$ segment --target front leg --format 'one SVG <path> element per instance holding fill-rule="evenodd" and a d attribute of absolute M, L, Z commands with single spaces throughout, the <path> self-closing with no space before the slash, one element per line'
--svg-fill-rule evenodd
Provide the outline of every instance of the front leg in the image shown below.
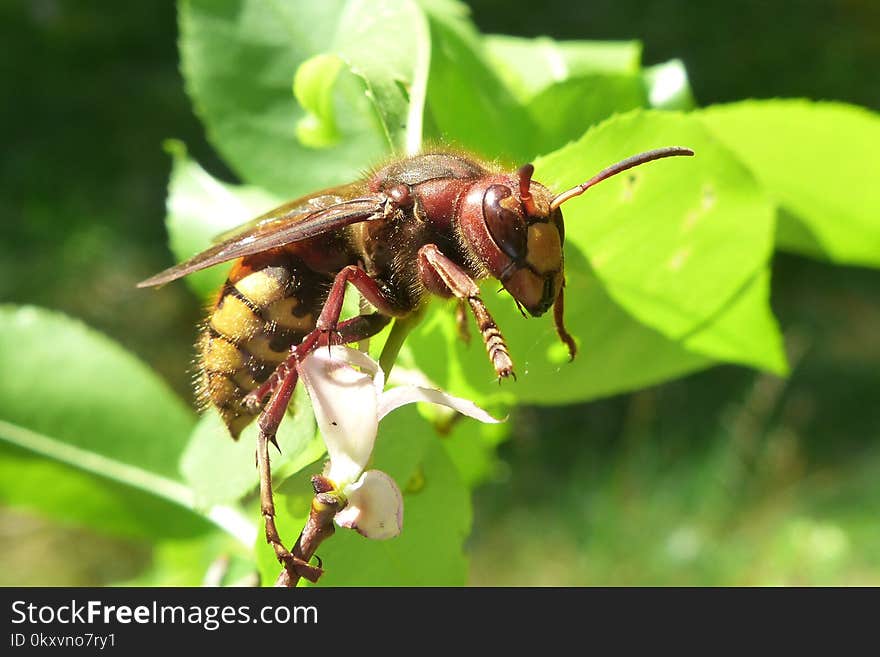
<path fill-rule="evenodd" d="M 479 287 L 463 268 L 443 254 L 435 244 L 429 244 L 422 247 L 418 253 L 419 272 L 423 283 L 429 291 L 442 296 L 453 296 L 467 302 L 476 320 L 490 360 L 500 380 L 509 376 L 515 377 L 513 366 L 506 343 L 494 320 L 481 299 Z"/>

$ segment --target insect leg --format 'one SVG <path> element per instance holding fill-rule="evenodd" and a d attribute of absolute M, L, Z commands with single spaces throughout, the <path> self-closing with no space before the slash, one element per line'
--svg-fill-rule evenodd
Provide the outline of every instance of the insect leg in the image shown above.
<path fill-rule="evenodd" d="M 251 395 L 259 395 L 257 401 L 271 392 L 272 396 L 260 415 L 258 422 L 257 462 L 260 484 L 261 511 L 264 518 L 266 540 L 273 548 L 279 561 L 284 565 L 293 579 L 300 576 L 314 582 L 322 573 L 321 569 L 312 566 L 286 549 L 277 530 L 275 522 L 275 511 L 272 487 L 269 451 L 268 446 L 271 441 L 277 447 L 276 436 L 277 430 L 283 418 L 298 380 L 296 362 L 322 344 L 318 332 L 313 332 L 316 337 L 310 341 L 307 337 L 294 351 L 290 358 L 279 366 L 264 386 L 272 384 L 261 393 L 261 389 L 255 390 Z M 374 313 L 356 317 L 339 325 L 338 330 L 342 340 L 347 343 L 361 340 L 376 334 L 390 321 L 389 317 Z"/>
<path fill-rule="evenodd" d="M 455 316 L 458 333 L 460 338 L 465 344 L 469 345 L 471 340 L 471 334 L 470 336 L 467 314 L 467 306 L 464 300 L 459 299 L 456 303 L 456 307 Z"/>
<path fill-rule="evenodd" d="M 261 512 L 264 518 L 266 540 L 273 548 L 279 561 L 289 572 L 291 576 L 302 576 L 314 582 L 320 577 L 322 571 L 290 553 L 283 544 L 275 524 L 275 509 L 272 488 L 268 442 L 278 445 L 275 441 L 275 433 L 289 401 L 298 378 L 296 370 L 292 368 L 275 391 L 272 398 L 260 417 L 256 457 L 260 483 Z"/>
<path fill-rule="evenodd" d="M 343 341 L 342 344 L 347 344 L 361 341 L 376 335 L 391 321 L 391 317 L 378 312 L 358 316 L 345 321 L 339 324 L 337 329 Z"/>
<path fill-rule="evenodd" d="M 276 390 L 277 386 L 296 368 L 296 363 L 317 347 L 334 343 L 341 344 L 358 341 L 376 334 L 389 321 L 390 317 L 401 314 L 392 305 L 375 281 L 363 270 L 355 266 L 351 265 L 342 269 L 336 276 L 332 287 L 316 323 L 316 328 L 304 337 L 302 342 L 293 349 L 290 356 L 278 366 L 265 382 L 245 397 L 244 404 L 255 411 L 266 396 Z M 347 335 L 342 332 L 339 322 L 347 282 L 352 283 L 365 299 L 377 309 L 378 313 L 370 315 L 361 315 L 347 323 L 343 323 L 347 328 Z"/>
<path fill-rule="evenodd" d="M 359 291 L 363 298 L 376 308 L 382 314 L 388 316 L 400 316 L 400 312 L 396 310 L 386 295 L 379 287 L 378 283 L 373 279 L 361 268 L 353 265 L 349 265 L 341 270 L 335 277 L 333 285 L 316 323 L 316 330 L 325 333 L 338 331 L 337 326 L 341 312 L 347 283 L 351 283 Z"/>
<path fill-rule="evenodd" d="M 499 378 L 514 376 L 513 364 L 505 341 L 494 320 L 482 301 L 479 288 L 472 278 L 461 267 L 444 255 L 436 245 L 429 244 L 422 247 L 418 253 L 420 268 L 424 268 L 440 279 L 454 296 L 467 302 L 476 319 L 479 330 L 485 344 L 488 355 Z"/>
<path fill-rule="evenodd" d="M 565 284 L 563 280 L 563 284 L 554 303 L 554 322 L 557 333 L 560 339 L 568 348 L 570 360 L 573 361 L 577 352 L 577 346 L 575 340 L 567 330 L 564 324 L 564 290 Z"/>
<path fill-rule="evenodd" d="M 246 396 L 244 400 L 245 404 L 252 408 L 257 409 L 264 398 L 273 392 L 291 371 L 296 372 L 296 363 L 316 348 L 328 344 L 329 335 L 316 330 L 307 335 L 300 344 L 292 350 L 290 357 L 279 365 L 264 383 Z M 336 332 L 340 344 L 347 344 L 364 340 L 377 334 L 387 325 L 391 318 L 378 312 L 370 314 L 358 316 L 340 323 L 337 327 Z"/>

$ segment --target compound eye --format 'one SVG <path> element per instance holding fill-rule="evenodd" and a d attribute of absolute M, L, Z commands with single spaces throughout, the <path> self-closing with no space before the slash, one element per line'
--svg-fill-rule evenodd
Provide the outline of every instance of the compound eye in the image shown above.
<path fill-rule="evenodd" d="M 499 248 L 512 259 L 517 260 L 525 255 L 527 244 L 527 233 L 525 224 L 520 214 L 508 208 L 505 200 L 512 196 L 510 189 L 502 185 L 491 185 L 485 193 L 483 203 L 483 210 L 485 221 L 491 236 Z"/>

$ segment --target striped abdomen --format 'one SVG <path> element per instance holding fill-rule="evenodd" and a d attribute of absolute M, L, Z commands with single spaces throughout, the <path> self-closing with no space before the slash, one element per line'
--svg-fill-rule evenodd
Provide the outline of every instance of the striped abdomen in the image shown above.
<path fill-rule="evenodd" d="M 216 407 L 232 435 L 237 438 L 241 432 L 256 416 L 242 404 L 243 398 L 262 383 L 287 356 L 291 346 L 299 343 L 308 332 L 314 329 L 317 315 L 315 292 L 322 287 L 315 274 L 302 265 L 293 255 L 275 252 L 242 259 L 233 268 L 206 323 L 198 344 L 200 373 L 199 393 L 204 401 Z"/>

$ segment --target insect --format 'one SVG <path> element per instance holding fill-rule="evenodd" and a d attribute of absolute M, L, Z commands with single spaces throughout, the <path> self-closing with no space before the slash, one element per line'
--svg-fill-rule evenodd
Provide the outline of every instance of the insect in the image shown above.
<path fill-rule="evenodd" d="M 268 452 L 297 382 L 296 362 L 321 345 L 357 342 L 378 333 L 393 318 L 407 317 L 433 295 L 455 299 L 473 314 L 493 369 L 499 379 L 514 376 L 513 362 L 501 332 L 483 302 L 476 281 L 489 277 L 499 280 L 523 313 L 540 316 L 552 308 L 556 331 L 574 358 L 575 342 L 563 324 L 564 228 L 560 206 L 599 182 L 628 169 L 664 157 L 694 155 L 687 147 L 667 147 L 635 155 L 607 168 L 583 184 L 556 195 L 532 178 L 533 166 L 528 163 L 513 173 L 499 171 L 469 156 L 451 152 L 429 152 L 391 162 L 360 181 L 305 196 L 264 214 L 207 250 L 140 283 L 139 287 L 158 286 L 220 263 L 235 260 L 198 340 L 201 396 L 216 407 L 233 437 L 259 416 L 258 461 L 266 536 L 282 563 L 301 572 L 307 567 L 284 547 L 275 528 Z M 340 321 L 344 292 L 350 283 L 376 311 Z"/>

